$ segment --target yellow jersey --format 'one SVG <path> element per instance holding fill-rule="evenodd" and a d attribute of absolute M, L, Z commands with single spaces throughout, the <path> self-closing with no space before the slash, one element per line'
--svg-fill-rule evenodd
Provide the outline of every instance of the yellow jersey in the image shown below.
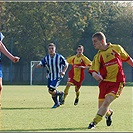
<path fill-rule="evenodd" d="M 130 56 L 128 54 L 120 45 L 108 43 L 108 48 L 105 50 L 99 50 L 97 54 L 94 56 L 94 60 L 92 61 L 92 65 L 89 70 L 89 73 L 95 72 L 99 73 L 99 71 L 102 77 L 103 77 L 104 81 L 115 82 L 121 82 L 125 81 L 125 76 L 122 66 L 122 62 L 125 61 L 129 60 Z"/>
<path fill-rule="evenodd" d="M 67 62 L 72 65 L 72 67 L 70 71 L 69 72 L 69 76 L 74 79 L 74 80 L 78 82 L 82 82 L 84 79 L 84 68 L 75 68 L 75 66 L 91 66 L 92 63 L 91 62 L 87 57 L 82 54 L 81 56 L 75 55 L 68 58 L 67 57 Z"/>

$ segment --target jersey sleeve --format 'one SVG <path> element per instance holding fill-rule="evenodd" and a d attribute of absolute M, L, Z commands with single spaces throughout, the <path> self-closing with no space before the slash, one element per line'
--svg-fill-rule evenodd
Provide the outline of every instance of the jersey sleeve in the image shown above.
<path fill-rule="evenodd" d="M 88 58 L 84 56 L 84 62 L 86 66 L 91 66 L 92 64 L 92 63 Z"/>
<path fill-rule="evenodd" d="M 66 59 L 61 55 L 61 64 L 65 66 L 68 64 Z"/>
<path fill-rule="evenodd" d="M 72 56 L 67 58 L 67 62 L 72 65 L 73 64 L 73 60 L 75 57 L 76 56 Z"/>
<path fill-rule="evenodd" d="M 100 65 L 99 58 L 98 54 L 96 55 L 95 55 L 93 60 L 92 63 L 92 64 L 89 69 L 89 73 L 95 72 L 98 73 L 100 69 Z"/>
<path fill-rule="evenodd" d="M 118 45 L 118 46 L 120 50 L 120 56 L 123 62 L 126 61 L 128 61 L 130 57 L 127 52 L 126 52 L 122 46 Z"/>
<path fill-rule="evenodd" d="M 41 61 L 43 67 L 45 67 L 47 63 L 46 64 L 45 56 Z"/>

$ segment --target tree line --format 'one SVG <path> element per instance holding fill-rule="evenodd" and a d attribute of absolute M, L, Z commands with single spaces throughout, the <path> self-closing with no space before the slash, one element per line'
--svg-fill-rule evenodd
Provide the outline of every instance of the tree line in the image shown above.
<path fill-rule="evenodd" d="M 100 2 L 0 2 L 0 9 L 1 15 L 0 22 L 1 20 L 0 27 L 0 31 L 4 34 L 5 38 L 3 41 L 6 46 L 15 54 L 21 57 L 20 64 L 28 64 L 32 60 L 38 60 L 42 59 L 47 52 L 47 46 L 50 42 L 54 42 L 57 46 L 57 52 L 61 53 L 66 57 L 70 56 L 75 53 L 75 49 L 77 45 L 82 44 L 85 48 L 85 55 L 89 57 L 92 61 L 94 55 L 97 51 L 93 48 L 92 44 L 91 37 L 95 32 L 100 31 L 104 32 L 107 38 L 107 40 L 113 43 L 120 44 L 132 55 L 132 13 L 133 9 L 132 2 L 110 2 L 102 1 Z M 3 64 L 7 64 L 10 62 L 4 56 L 3 59 L 7 61 Z"/>

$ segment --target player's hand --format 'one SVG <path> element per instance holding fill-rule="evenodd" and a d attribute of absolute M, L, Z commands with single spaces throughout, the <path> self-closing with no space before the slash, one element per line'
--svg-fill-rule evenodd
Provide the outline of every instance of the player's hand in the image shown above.
<path fill-rule="evenodd" d="M 85 66 L 82 66 L 74 65 L 74 68 L 83 68 Z"/>
<path fill-rule="evenodd" d="M 46 73 L 46 79 L 48 79 L 48 73 Z"/>
<path fill-rule="evenodd" d="M 98 82 L 100 82 L 104 79 L 103 78 L 100 74 L 98 74 L 95 72 L 93 72 L 92 75 Z"/>
<path fill-rule="evenodd" d="M 75 66 L 75 68 L 86 68 L 83 66 Z"/>
<path fill-rule="evenodd" d="M 16 63 L 19 62 L 20 58 L 21 57 L 14 56 L 12 60 L 12 62 Z"/>

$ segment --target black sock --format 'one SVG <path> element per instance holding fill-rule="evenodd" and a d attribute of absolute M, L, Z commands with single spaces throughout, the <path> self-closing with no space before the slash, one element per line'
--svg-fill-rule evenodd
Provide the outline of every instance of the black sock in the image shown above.
<path fill-rule="evenodd" d="M 55 96 L 52 96 L 52 98 L 55 104 L 58 104 L 57 95 L 53 95 Z"/>

